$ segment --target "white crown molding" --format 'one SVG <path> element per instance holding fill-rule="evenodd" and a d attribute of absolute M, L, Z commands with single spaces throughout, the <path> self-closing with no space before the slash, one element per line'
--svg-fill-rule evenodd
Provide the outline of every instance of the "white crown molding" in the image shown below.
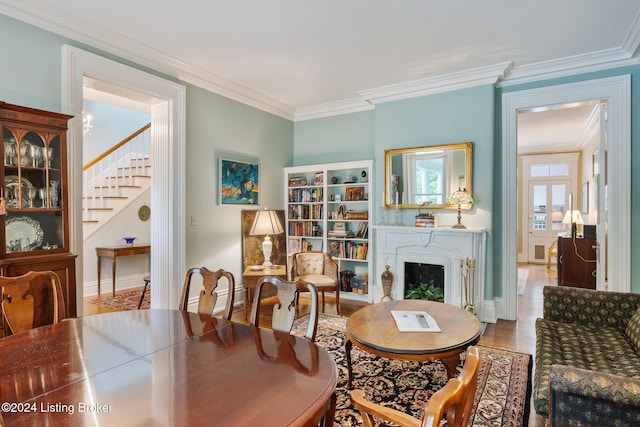
<path fill-rule="evenodd" d="M 499 87 L 503 87 L 574 75 L 583 73 L 592 72 L 632 65 L 636 65 L 640 62 L 638 58 L 632 56 L 629 52 L 622 48 L 615 48 L 571 57 L 520 66 L 515 66 L 505 78 L 496 85 Z"/>
<path fill-rule="evenodd" d="M 628 52 L 633 56 L 636 57 L 640 54 L 639 50 L 640 44 L 640 12 L 636 17 L 629 31 L 625 40 L 622 45 L 622 48 Z"/>
<path fill-rule="evenodd" d="M 596 134 L 599 134 L 600 128 L 600 110 L 599 106 L 595 106 L 584 125 L 583 129 L 577 139 L 579 149 L 582 151 L 592 137 L 593 138 Z"/>
<path fill-rule="evenodd" d="M 14 2 L 7 0 L 0 0 L 0 13 L 43 29 L 63 36 L 165 74 L 169 76 L 194 85 L 239 102 L 290 120 L 294 119 L 295 109 L 269 97 L 227 80 L 192 66 L 112 31 L 89 23 L 74 16 L 42 4 L 35 5 L 29 0 Z"/>
<path fill-rule="evenodd" d="M 295 121 L 301 121 L 332 116 L 371 110 L 375 108 L 375 106 L 363 99 L 358 97 L 329 103 L 300 108 L 296 109 Z"/>
<path fill-rule="evenodd" d="M 295 121 L 314 119 L 368 110 L 375 108 L 375 104 L 417 97 L 487 84 L 493 84 L 502 79 L 511 67 L 511 61 L 500 64 L 444 75 L 366 90 L 358 91 L 359 98 L 355 98 L 301 108 L 296 109 Z"/>
<path fill-rule="evenodd" d="M 368 101 L 375 104 L 428 95 L 487 84 L 495 84 L 503 78 L 512 66 L 512 62 L 505 62 L 499 64 L 438 76 L 392 85 L 371 89 L 359 91 L 358 94 Z"/>

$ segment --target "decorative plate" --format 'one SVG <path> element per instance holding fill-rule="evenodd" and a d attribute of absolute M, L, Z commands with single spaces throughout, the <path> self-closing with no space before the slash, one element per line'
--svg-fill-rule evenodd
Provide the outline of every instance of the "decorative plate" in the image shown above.
<path fill-rule="evenodd" d="M 18 176 L 10 175 L 4 177 L 4 185 L 7 192 L 5 195 L 7 208 L 19 208 L 17 197 L 17 193 L 19 185 L 19 181 Z M 28 206 L 29 202 L 28 194 L 28 190 L 34 188 L 33 184 L 29 180 L 22 176 L 21 186 L 23 206 Z M 10 197 L 10 192 L 16 191 L 15 197 Z"/>
<path fill-rule="evenodd" d="M 138 213 L 139 219 L 143 221 L 147 221 L 150 217 L 150 207 L 145 204 L 139 208 Z"/>
<path fill-rule="evenodd" d="M 28 239 L 27 250 L 30 251 L 42 246 L 43 238 L 43 231 L 39 222 L 29 217 L 11 217 L 7 219 L 6 226 L 6 242 L 7 252 L 15 252 L 24 251 L 21 239 Z"/>

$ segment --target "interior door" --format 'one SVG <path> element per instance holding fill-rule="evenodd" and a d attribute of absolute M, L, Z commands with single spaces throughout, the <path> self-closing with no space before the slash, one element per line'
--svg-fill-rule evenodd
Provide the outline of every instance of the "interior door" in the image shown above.
<path fill-rule="evenodd" d="M 567 230 L 566 225 L 562 222 L 568 205 L 571 180 L 564 178 L 529 181 L 529 201 L 527 209 L 528 215 L 528 263 L 547 263 L 549 246 L 557 239 L 558 234 Z"/>

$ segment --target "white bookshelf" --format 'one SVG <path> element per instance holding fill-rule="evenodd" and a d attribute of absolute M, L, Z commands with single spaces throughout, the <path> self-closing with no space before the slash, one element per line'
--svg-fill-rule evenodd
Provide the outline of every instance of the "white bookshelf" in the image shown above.
<path fill-rule="evenodd" d="M 290 254 L 301 251 L 321 251 L 330 253 L 337 264 L 339 273 L 348 270 L 361 277 L 368 276 L 369 289 L 367 293 L 347 292 L 341 290 L 341 298 L 353 299 L 372 302 L 372 259 L 375 253 L 373 249 L 372 210 L 373 183 L 372 178 L 373 160 L 356 161 L 299 166 L 285 168 L 284 181 L 287 252 L 288 268 L 290 268 Z M 343 227 L 347 236 L 334 235 Z"/>

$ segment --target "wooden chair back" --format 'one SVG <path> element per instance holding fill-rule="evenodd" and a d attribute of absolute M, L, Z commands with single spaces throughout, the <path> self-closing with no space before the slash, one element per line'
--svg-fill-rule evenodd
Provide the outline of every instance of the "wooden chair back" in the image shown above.
<path fill-rule="evenodd" d="M 2 312 L 7 325 L 13 334 L 18 333 L 37 327 L 57 323 L 66 317 L 66 310 L 59 278 L 54 271 L 32 271 L 20 276 L 12 277 L 0 276 L 0 285 L 2 292 Z"/>
<path fill-rule="evenodd" d="M 234 276 L 229 272 L 220 269 L 216 271 L 211 271 L 204 267 L 199 268 L 192 268 L 187 271 L 181 296 L 179 309 L 187 312 L 192 279 L 196 274 L 201 276 L 203 288 L 200 292 L 197 313 L 212 316 L 218 299 L 218 293 L 223 289 L 218 289 L 220 279 L 224 277 L 228 285 L 227 299 L 222 317 L 227 320 L 231 319 L 234 304 L 235 284 Z"/>
<path fill-rule="evenodd" d="M 468 348 L 463 369 L 458 377 L 450 379 L 444 387 L 433 394 L 426 404 L 424 415 L 421 420 L 399 411 L 367 401 L 363 390 L 354 390 L 349 394 L 354 406 L 361 412 L 364 427 L 374 427 L 374 418 L 381 418 L 403 426 L 428 427 L 439 427 L 446 414 L 447 426 L 460 427 L 467 426 L 473 405 L 477 383 L 479 364 L 479 351 L 477 347 L 473 346 Z"/>
<path fill-rule="evenodd" d="M 269 287 L 275 287 L 278 301 L 273 308 L 271 324 L 272 329 L 289 333 L 291 332 L 296 315 L 296 301 L 297 297 L 300 292 L 309 292 L 311 298 L 309 320 L 305 337 L 309 341 L 314 342 L 316 337 L 318 318 L 318 292 L 315 286 L 311 283 L 299 280 L 294 282 L 283 280 L 277 277 L 263 277 L 258 280 L 249 323 L 250 325 L 259 326 L 260 314 L 261 298 Z"/>

